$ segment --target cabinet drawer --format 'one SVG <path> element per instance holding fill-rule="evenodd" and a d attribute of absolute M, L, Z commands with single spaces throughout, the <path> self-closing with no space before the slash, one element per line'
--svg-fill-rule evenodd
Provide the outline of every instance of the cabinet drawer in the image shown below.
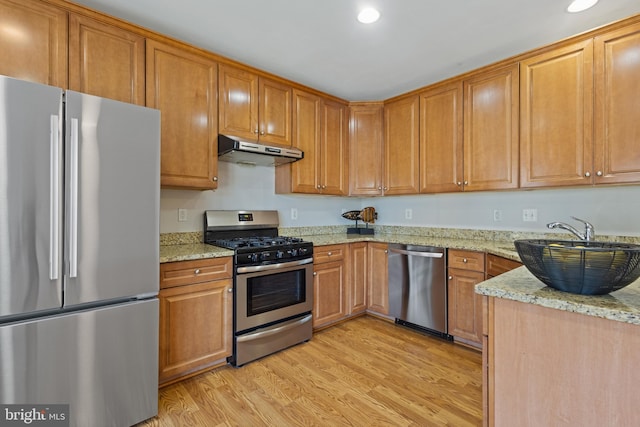
<path fill-rule="evenodd" d="M 519 267 L 523 265 L 523 264 L 517 261 L 505 258 L 491 254 L 487 254 L 486 261 L 486 271 L 487 277 L 494 277 Z"/>
<path fill-rule="evenodd" d="M 223 257 L 221 258 L 214 258 L 203 260 L 174 262 L 170 263 L 164 263 L 160 265 L 160 289 L 164 289 L 172 287 L 221 279 L 232 277 L 232 257 Z"/>
<path fill-rule="evenodd" d="M 449 250 L 448 255 L 448 267 L 481 272 L 485 272 L 485 253 L 481 252 L 460 250 Z"/>
<path fill-rule="evenodd" d="M 314 247 L 314 264 L 318 264 L 326 262 L 343 260 L 345 257 L 346 249 L 346 245 L 340 244 L 338 245 L 330 245 L 320 246 Z"/>

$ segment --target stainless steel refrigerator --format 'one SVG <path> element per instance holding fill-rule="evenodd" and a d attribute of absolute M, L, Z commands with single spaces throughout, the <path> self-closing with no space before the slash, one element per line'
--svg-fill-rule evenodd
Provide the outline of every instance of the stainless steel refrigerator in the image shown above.
<path fill-rule="evenodd" d="M 129 426 L 157 414 L 158 378 L 158 338 L 160 113 L 156 110 L 0 76 L 0 405 L 69 405 L 69 423 L 73 426 Z"/>

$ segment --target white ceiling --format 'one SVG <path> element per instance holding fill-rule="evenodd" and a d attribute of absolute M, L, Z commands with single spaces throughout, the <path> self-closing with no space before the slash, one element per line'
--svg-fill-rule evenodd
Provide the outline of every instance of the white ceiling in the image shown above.
<path fill-rule="evenodd" d="M 576 34 L 640 12 L 640 0 L 601 0 L 592 9 L 574 15 L 565 11 L 569 0 L 233 0 L 72 0 L 82 4 L 266 71 L 351 101 L 382 100 Z M 357 12 L 365 5 L 376 7 L 381 13 L 381 19 L 373 25 L 363 25 L 356 21 Z"/>

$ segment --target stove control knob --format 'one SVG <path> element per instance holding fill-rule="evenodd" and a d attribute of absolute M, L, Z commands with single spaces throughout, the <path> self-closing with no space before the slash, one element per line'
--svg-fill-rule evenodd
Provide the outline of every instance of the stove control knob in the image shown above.
<path fill-rule="evenodd" d="M 272 257 L 272 253 L 267 251 L 260 253 L 260 260 L 263 261 L 268 260 Z"/>
<path fill-rule="evenodd" d="M 279 250 L 277 251 L 276 252 L 276 259 L 280 259 L 284 258 L 284 252 L 280 250 Z"/>
<path fill-rule="evenodd" d="M 306 248 L 299 248 L 299 250 L 298 251 L 301 256 L 304 255 L 306 255 L 308 253 L 308 249 Z"/>
<path fill-rule="evenodd" d="M 298 250 L 294 248 L 295 249 L 290 249 L 289 252 L 292 257 L 294 257 L 298 256 Z"/>
<path fill-rule="evenodd" d="M 250 254 L 249 257 L 250 262 L 254 263 L 258 261 L 258 257 L 259 258 L 257 253 L 252 253 L 254 254 Z"/>

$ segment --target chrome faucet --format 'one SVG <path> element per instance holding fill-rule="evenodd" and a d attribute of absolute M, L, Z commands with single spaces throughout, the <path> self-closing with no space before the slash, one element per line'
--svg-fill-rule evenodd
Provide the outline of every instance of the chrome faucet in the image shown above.
<path fill-rule="evenodd" d="M 586 221 L 572 216 L 573 219 L 582 222 L 585 226 L 585 230 L 584 234 L 579 232 L 579 231 L 570 225 L 560 222 L 554 222 L 547 224 L 547 228 L 552 229 L 559 228 L 564 229 L 570 232 L 576 236 L 581 240 L 590 241 L 595 239 L 595 230 L 592 224 Z"/>

